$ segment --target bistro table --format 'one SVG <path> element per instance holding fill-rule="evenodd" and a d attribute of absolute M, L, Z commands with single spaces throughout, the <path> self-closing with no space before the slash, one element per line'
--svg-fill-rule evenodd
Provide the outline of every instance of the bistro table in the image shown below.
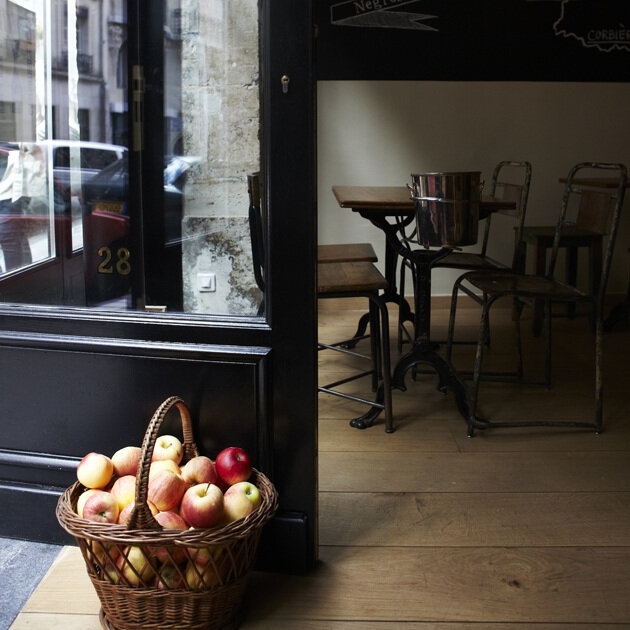
<path fill-rule="evenodd" d="M 333 186 L 332 191 L 340 207 L 345 208 L 350 208 L 367 218 L 364 213 L 374 209 L 378 214 L 384 213 L 388 216 L 403 217 L 406 226 L 414 220 L 414 202 L 410 197 L 409 190 L 405 187 L 341 186 Z M 414 316 L 406 299 L 398 293 L 396 282 L 396 272 L 398 260 L 398 253 L 389 238 L 385 241 L 385 255 L 384 274 L 390 288 L 383 295 L 384 302 L 396 303 L 400 311 L 399 319 L 401 323 L 405 321 L 414 322 Z M 354 338 L 360 338 L 365 332 L 369 318 L 365 314 L 360 321 Z"/>
<path fill-rule="evenodd" d="M 449 390 L 453 392 L 458 410 L 468 424 L 468 434 L 472 436 L 474 429 L 484 429 L 490 426 L 488 422 L 475 416 L 471 411 L 467 389 L 451 364 L 438 354 L 430 338 L 431 272 L 434 263 L 450 254 L 452 249 L 447 247 L 435 248 L 411 248 L 402 236 L 402 230 L 415 221 L 415 204 L 408 189 L 403 186 L 390 187 L 374 186 L 346 186 L 336 185 L 331 188 L 340 207 L 351 209 L 383 231 L 386 236 L 386 250 L 385 275 L 390 284 L 388 299 L 396 302 L 399 306 L 408 305 L 403 296 L 398 295 L 395 282 L 397 257 L 401 256 L 410 262 L 414 269 L 414 317 L 409 313 L 407 319 L 414 321 L 414 338 L 411 349 L 399 359 L 394 369 L 391 383 L 393 388 L 405 391 L 405 376 L 408 370 L 420 364 L 430 365 L 439 376 L 438 390 L 444 392 Z M 515 202 L 483 196 L 479 205 L 479 220 L 500 209 L 515 209 Z M 361 429 L 369 428 L 381 410 L 375 407 L 372 411 L 350 422 L 351 426 Z"/>

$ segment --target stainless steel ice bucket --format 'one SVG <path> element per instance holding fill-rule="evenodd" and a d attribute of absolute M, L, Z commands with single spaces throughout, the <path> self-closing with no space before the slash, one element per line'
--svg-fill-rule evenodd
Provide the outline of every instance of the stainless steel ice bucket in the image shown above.
<path fill-rule="evenodd" d="M 411 198 L 414 200 L 419 244 L 425 247 L 455 247 L 475 244 L 478 238 L 479 206 L 481 187 L 481 172 L 436 172 L 432 173 L 411 174 L 412 182 L 410 186 Z"/>

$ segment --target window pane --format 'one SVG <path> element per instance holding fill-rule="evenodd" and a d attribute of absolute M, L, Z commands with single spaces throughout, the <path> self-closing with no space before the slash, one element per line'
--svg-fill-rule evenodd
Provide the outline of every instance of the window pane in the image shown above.
<path fill-rule="evenodd" d="M 247 175 L 260 170 L 260 139 L 258 2 L 254 0 L 168 0 L 165 15 L 165 155 L 165 218 L 167 249 L 177 240 L 181 240 L 183 309 L 192 312 L 246 315 L 256 315 L 262 295 L 254 280 L 249 225 Z"/>
<path fill-rule="evenodd" d="M 0 47 L 0 258 L 0 294 L 4 302 L 67 305 L 116 310 L 138 308 L 218 314 L 256 315 L 262 295 L 254 280 L 248 220 L 247 174 L 260 170 L 258 0 L 164 0 L 164 29 L 155 36 L 163 38 L 164 61 L 163 142 L 163 176 L 156 182 L 132 182 L 143 190 L 143 199 L 160 198 L 164 204 L 142 204 L 145 255 L 144 266 L 137 263 L 129 235 L 140 209 L 130 207 L 126 0 L 31 0 L 4 3 L 6 31 L 12 34 L 4 49 Z M 151 287 L 145 295 L 131 295 L 132 287 Z M 134 277 L 143 268 L 145 278 Z M 157 105 L 145 101 L 145 109 Z"/>

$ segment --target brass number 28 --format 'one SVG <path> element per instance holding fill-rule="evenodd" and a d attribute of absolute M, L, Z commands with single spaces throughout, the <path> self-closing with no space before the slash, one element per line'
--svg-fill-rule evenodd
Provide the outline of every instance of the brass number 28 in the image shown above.
<path fill-rule="evenodd" d="M 111 274 L 115 271 L 120 275 L 129 275 L 131 271 L 131 266 L 129 261 L 130 257 L 130 252 L 128 248 L 122 247 L 117 249 L 115 255 L 115 261 L 111 248 L 105 246 L 98 249 L 98 254 L 102 259 L 97 268 L 99 273 L 107 274 Z"/>

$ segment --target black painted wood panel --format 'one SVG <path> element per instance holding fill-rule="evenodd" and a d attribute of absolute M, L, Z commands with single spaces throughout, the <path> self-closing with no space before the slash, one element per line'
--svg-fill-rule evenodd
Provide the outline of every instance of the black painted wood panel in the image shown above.
<path fill-rule="evenodd" d="M 2 520 L 1 535 L 27 538 L 26 532 L 36 533 L 35 538 L 50 542 L 58 540 L 60 532 L 37 528 L 36 523 L 50 523 L 51 499 L 75 481 L 75 468 L 80 458 L 89 451 L 98 451 L 110 455 L 125 444 L 140 445 L 151 416 L 160 403 L 170 395 L 180 395 L 190 408 L 197 445 L 202 453 L 212 457 L 224 446 L 239 445 L 252 454 L 256 467 L 271 475 L 271 429 L 269 425 L 267 372 L 268 350 L 263 348 L 238 349 L 209 346 L 165 346 L 161 344 L 114 340 L 109 343 L 77 338 L 66 340 L 65 349 L 63 339 L 21 336 L 18 340 L 6 334 L 0 341 L 0 418 L 0 493 L 13 507 Z M 174 408 L 162 427 L 162 432 L 181 436 L 180 414 Z"/>

